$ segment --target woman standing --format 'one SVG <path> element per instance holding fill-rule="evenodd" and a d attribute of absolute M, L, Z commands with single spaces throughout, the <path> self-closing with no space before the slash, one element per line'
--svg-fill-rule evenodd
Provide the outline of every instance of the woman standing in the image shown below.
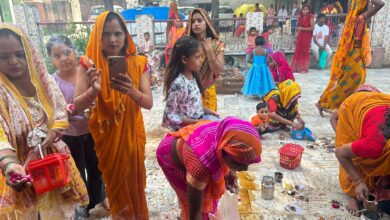
<path fill-rule="evenodd" d="M 298 32 L 296 40 L 296 44 L 295 51 L 291 66 L 293 72 L 303 73 L 307 73 L 308 71 L 310 60 L 310 48 L 313 35 L 314 25 L 314 18 L 312 14 L 308 5 L 303 5 L 300 15 L 298 19 L 298 25 L 297 30 Z"/>
<path fill-rule="evenodd" d="M 367 25 L 367 20 L 377 13 L 385 4 L 382 0 L 351 0 L 349 7 L 350 9 L 348 13 L 340 42 L 337 50 L 334 56 L 331 70 L 331 74 L 329 82 L 327 86 L 316 106 L 318 109 L 321 116 L 323 116 L 322 111 L 325 109 L 337 109 L 343 101 L 357 89 L 361 85 L 365 83 L 366 73 L 366 68 L 371 61 L 370 34 Z M 369 2 L 375 6 L 373 7 L 368 7 Z"/>
<path fill-rule="evenodd" d="M 229 117 L 219 122 L 200 121 L 196 124 L 190 125 L 183 128 L 176 132 L 169 133 L 160 143 L 156 152 L 158 162 L 170 184 L 173 188 L 178 196 L 181 208 L 181 219 L 186 220 L 190 219 L 203 220 L 209 220 L 209 214 L 215 214 L 217 211 L 218 201 L 227 189 L 237 193 L 236 177 L 235 172 L 247 170 L 250 164 L 259 163 L 261 160 L 261 144 L 259 135 L 256 129 L 248 122 L 233 117 Z"/>
<path fill-rule="evenodd" d="M 69 149 L 61 139 L 60 131 L 68 127 L 68 121 L 66 109 L 66 102 L 54 80 L 47 72 L 42 58 L 27 35 L 17 26 L 9 24 L 0 24 L 0 165 L 1 169 L 0 180 L 0 219 L 32 219 L 38 216 L 38 211 L 41 220 L 70 219 L 74 216 L 76 206 L 83 206 L 88 204 L 88 194 L 83 181 L 72 158 L 68 159 L 70 183 L 65 187 L 45 193 L 44 196 L 38 196 L 27 177 L 25 168 L 31 160 L 40 159 L 40 154 L 37 147 L 38 143 L 31 142 L 31 137 L 39 130 L 45 133 L 46 137 L 42 139 L 41 145 L 45 155 L 56 152 L 70 155 Z M 20 180 L 12 180 L 12 176 L 20 177 Z"/>
<path fill-rule="evenodd" d="M 336 131 L 335 143 L 336 149 L 335 153 L 337 158 L 340 163 L 339 180 L 340 186 L 344 193 L 351 197 L 347 207 L 350 212 L 354 214 L 361 209 L 358 204 L 362 202 L 366 209 L 374 208 L 376 207 L 370 207 L 367 201 L 369 194 L 374 194 L 379 207 L 389 214 L 388 206 L 390 202 L 390 192 L 389 188 L 390 176 L 390 171 L 389 167 L 390 161 L 390 124 L 390 95 L 381 93 L 380 92 L 359 92 L 348 97 L 342 104 L 338 112 L 338 119 Z M 387 211 L 383 208 L 387 205 Z"/>
<path fill-rule="evenodd" d="M 92 108 L 92 112 L 89 122 L 89 128 L 95 142 L 95 148 L 103 178 L 106 185 L 106 194 L 109 201 L 111 217 L 115 219 L 148 219 L 148 214 L 145 193 L 146 177 L 144 161 L 145 143 L 146 139 L 143 119 L 141 108 L 151 109 L 153 103 L 147 70 L 147 61 L 145 56 L 136 56 L 136 48 L 122 18 L 117 13 L 105 11 L 98 16 L 91 34 L 86 51 L 87 58 L 81 59 L 77 80 L 74 103 L 76 112 L 80 112 L 96 103 Z M 117 77 L 110 76 L 107 56 L 125 56 L 127 67 L 127 73 L 119 73 Z"/>
<path fill-rule="evenodd" d="M 199 8 L 192 11 L 189 17 L 187 28 L 187 35 L 191 36 L 198 40 L 202 45 L 202 67 L 200 71 L 202 84 L 204 89 L 205 89 L 203 99 L 202 101 L 204 106 L 211 110 L 215 112 L 217 111 L 217 100 L 215 80 L 217 79 L 223 70 L 224 62 L 224 43 L 218 39 L 219 37 L 216 32 L 207 13 L 202 9 Z"/>

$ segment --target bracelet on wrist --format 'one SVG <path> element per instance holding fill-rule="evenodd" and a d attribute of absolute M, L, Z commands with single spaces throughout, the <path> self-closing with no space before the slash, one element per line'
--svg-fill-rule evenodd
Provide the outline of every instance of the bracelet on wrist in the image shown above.
<path fill-rule="evenodd" d="M 4 177 L 5 175 L 5 173 L 7 169 L 8 169 L 11 164 L 18 163 L 17 161 L 10 161 L 6 163 L 2 168 L 2 173 Z"/>
<path fill-rule="evenodd" d="M 6 155 L 0 158 L 0 162 L 7 158 L 12 158 L 16 160 L 17 160 L 16 156 L 14 155 Z"/>

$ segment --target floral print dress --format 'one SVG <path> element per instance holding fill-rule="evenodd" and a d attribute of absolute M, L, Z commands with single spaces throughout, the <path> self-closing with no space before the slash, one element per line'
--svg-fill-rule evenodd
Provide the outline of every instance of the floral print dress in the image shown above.
<path fill-rule="evenodd" d="M 201 119 L 204 115 L 204 111 L 202 103 L 202 96 L 198 86 L 196 82 L 195 78 L 191 79 L 186 78 L 184 75 L 180 74 L 172 83 L 169 90 L 163 117 L 163 126 L 169 128 L 174 131 L 179 130 L 182 126 L 182 119 Z"/>

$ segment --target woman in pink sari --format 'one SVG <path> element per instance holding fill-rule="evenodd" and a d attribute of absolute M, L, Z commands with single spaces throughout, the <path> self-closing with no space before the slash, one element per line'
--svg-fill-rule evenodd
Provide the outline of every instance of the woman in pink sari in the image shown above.
<path fill-rule="evenodd" d="M 283 53 L 278 51 L 273 53 L 268 56 L 268 64 L 274 79 L 275 83 L 278 84 L 286 80 L 290 79 L 294 81 L 295 81 L 295 79 L 292 71 L 286 59 L 283 54 Z"/>
<path fill-rule="evenodd" d="M 307 73 L 310 61 L 310 48 L 313 34 L 314 26 L 314 18 L 312 14 L 308 5 L 303 5 L 300 16 L 298 20 L 298 25 L 297 29 L 298 33 L 297 35 L 295 51 L 293 59 L 291 66 L 293 72 Z"/>
<path fill-rule="evenodd" d="M 233 117 L 229 117 L 219 122 L 201 121 L 195 124 L 187 126 L 176 132 L 169 133 L 160 143 L 156 153 L 158 162 L 171 186 L 177 194 L 181 209 L 181 219 L 185 220 L 192 219 L 197 219 L 208 220 L 210 215 L 215 215 L 217 211 L 218 201 L 227 189 L 236 193 L 237 190 L 235 171 L 242 171 L 247 170 L 249 164 L 257 163 L 261 161 L 261 144 L 259 135 L 256 129 L 248 122 Z"/>

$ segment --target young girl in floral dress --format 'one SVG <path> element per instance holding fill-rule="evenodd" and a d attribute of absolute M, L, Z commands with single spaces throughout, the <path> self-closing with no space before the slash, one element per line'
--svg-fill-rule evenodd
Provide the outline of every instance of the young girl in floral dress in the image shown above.
<path fill-rule="evenodd" d="M 192 37 L 184 36 L 177 41 L 173 48 L 172 55 L 166 71 L 166 75 L 164 89 L 166 104 L 163 117 L 163 126 L 175 131 L 186 125 L 194 124 L 207 115 L 218 116 L 217 114 L 202 106 L 202 99 L 203 87 L 201 83 L 200 77 L 198 72 L 202 66 L 201 57 L 202 52 L 201 47 L 198 41 Z"/>

